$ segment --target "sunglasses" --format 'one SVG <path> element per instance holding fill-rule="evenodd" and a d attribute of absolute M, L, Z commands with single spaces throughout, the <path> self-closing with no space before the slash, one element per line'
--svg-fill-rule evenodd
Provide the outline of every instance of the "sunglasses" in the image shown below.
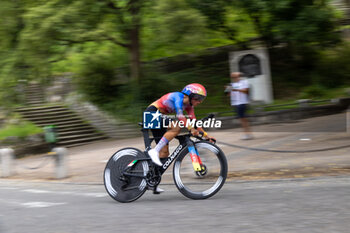
<path fill-rule="evenodd" d="M 194 100 L 202 102 L 205 98 L 205 96 L 197 94 L 193 96 L 192 99 L 194 99 Z"/>

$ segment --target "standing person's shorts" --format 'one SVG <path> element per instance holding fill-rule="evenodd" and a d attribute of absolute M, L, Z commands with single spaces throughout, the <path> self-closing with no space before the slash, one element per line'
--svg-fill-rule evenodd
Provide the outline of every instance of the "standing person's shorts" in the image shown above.
<path fill-rule="evenodd" d="M 156 143 L 158 144 L 158 143 L 163 136 L 167 131 L 167 129 L 163 127 L 162 122 L 163 122 L 161 119 L 161 128 L 159 129 L 151 129 L 152 134 Z M 158 109 L 154 106 L 153 105 L 146 108 L 145 112 L 156 112 Z"/>
<path fill-rule="evenodd" d="M 239 105 L 236 105 L 234 106 L 236 113 L 239 119 L 240 118 L 246 118 L 247 104 L 243 104 Z"/>

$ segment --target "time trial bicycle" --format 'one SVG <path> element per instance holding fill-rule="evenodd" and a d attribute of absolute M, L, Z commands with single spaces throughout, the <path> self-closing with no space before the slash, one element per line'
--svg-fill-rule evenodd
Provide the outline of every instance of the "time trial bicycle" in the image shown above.
<path fill-rule="evenodd" d="M 124 148 L 114 153 L 107 163 L 104 172 L 104 185 L 108 194 L 115 200 L 123 203 L 135 201 L 143 195 L 148 189 L 155 190 L 161 180 L 163 174 L 170 166 L 175 161 L 173 168 L 173 180 L 178 190 L 185 196 L 192 199 L 206 199 L 216 194 L 224 185 L 227 175 L 228 167 L 226 158 L 222 150 L 213 142 L 206 141 L 201 136 L 193 136 L 189 133 L 176 136 L 179 144 L 176 148 L 163 164 L 161 167 L 154 164 L 147 153 L 151 148 L 151 144 L 154 138 L 150 138 L 148 129 L 142 129 L 144 138 L 145 148 L 144 152 L 136 148 Z"/>

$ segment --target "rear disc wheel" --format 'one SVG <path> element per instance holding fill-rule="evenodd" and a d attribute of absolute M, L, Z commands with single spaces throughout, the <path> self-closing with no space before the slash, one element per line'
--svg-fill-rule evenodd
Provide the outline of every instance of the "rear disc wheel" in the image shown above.
<path fill-rule="evenodd" d="M 128 165 L 132 162 L 139 159 L 146 158 L 143 152 L 135 148 L 125 148 L 118 151 L 111 157 L 106 165 L 104 172 L 104 185 L 108 194 L 115 200 L 121 202 L 131 202 L 136 200 L 143 195 L 146 190 L 147 184 L 145 178 L 141 177 L 137 177 L 126 175 L 125 176 L 124 172 Z M 135 162 L 132 167 L 127 170 L 128 173 L 145 177 L 147 175 L 149 168 L 147 161 L 143 160 Z"/>

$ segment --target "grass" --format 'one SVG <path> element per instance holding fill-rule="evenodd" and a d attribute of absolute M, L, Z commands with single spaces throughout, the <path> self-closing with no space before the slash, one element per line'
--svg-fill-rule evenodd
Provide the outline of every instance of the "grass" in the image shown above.
<path fill-rule="evenodd" d="M 25 121 L 22 122 L 18 124 L 10 124 L 0 129 L 0 140 L 4 140 L 6 138 L 11 136 L 15 136 L 24 139 L 22 138 L 26 138 L 28 136 L 37 134 L 43 132 L 43 130 L 32 123 Z"/>

